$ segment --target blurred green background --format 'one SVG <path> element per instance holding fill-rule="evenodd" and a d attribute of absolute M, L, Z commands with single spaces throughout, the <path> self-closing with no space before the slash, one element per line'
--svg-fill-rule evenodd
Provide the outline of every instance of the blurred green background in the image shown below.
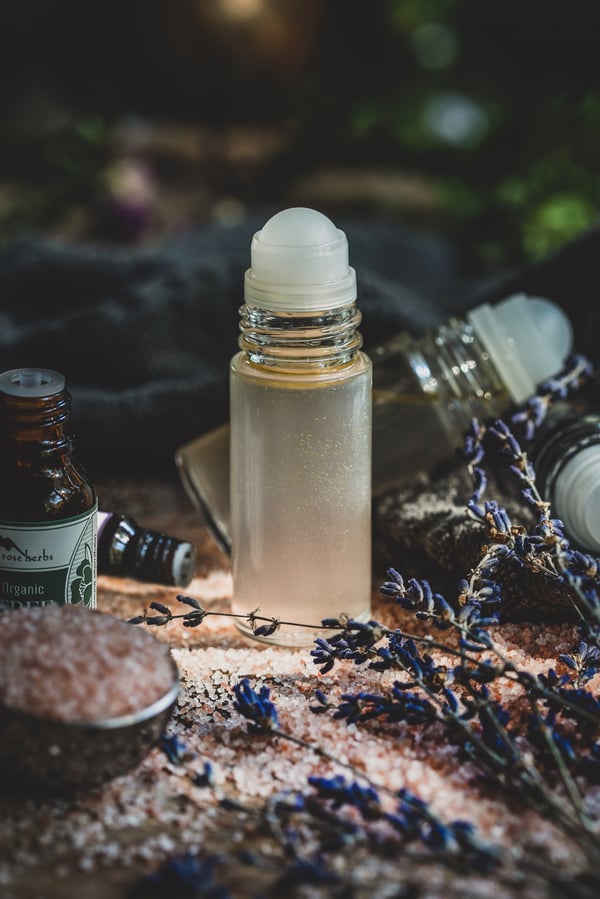
<path fill-rule="evenodd" d="M 234 222 L 251 209 L 298 204 L 315 206 L 328 213 L 392 219 L 412 228 L 440 231 L 455 239 L 472 269 L 488 271 L 541 258 L 594 223 L 600 206 L 600 91 L 598 3 L 459 0 L 123 0 L 118 2 L 22 0 L 19 4 L 3 4 L 0 20 L 0 241 L 25 231 L 116 245 L 150 242 L 212 220 Z"/>

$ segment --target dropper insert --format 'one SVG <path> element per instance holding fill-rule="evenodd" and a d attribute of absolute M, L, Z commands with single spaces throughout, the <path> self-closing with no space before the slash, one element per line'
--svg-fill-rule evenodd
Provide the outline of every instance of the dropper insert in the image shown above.
<path fill-rule="evenodd" d="M 52 396 L 61 392 L 65 389 L 65 379 L 63 375 L 55 371 L 38 368 L 22 368 L 6 371 L 0 375 L 0 392 L 10 396 L 38 398 Z"/>

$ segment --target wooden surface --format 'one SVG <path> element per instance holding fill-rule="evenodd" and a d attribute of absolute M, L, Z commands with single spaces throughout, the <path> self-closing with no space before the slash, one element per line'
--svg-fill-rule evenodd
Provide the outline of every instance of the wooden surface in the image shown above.
<path fill-rule="evenodd" d="M 159 834 L 177 840 L 177 828 L 172 821 L 159 821 L 150 808 L 132 825 L 117 819 L 112 827 L 103 822 L 97 827 L 114 854 L 112 861 L 95 862 L 90 847 L 94 840 L 93 829 L 81 845 L 77 846 L 77 827 L 82 831 L 102 819 L 102 806 L 114 802 L 118 805 L 127 800 L 107 798 L 103 789 L 72 797 L 43 796 L 39 792 L 24 795 L 21 789 L 13 792 L 9 774 L 0 788 L 0 897 L 20 899 L 111 899 L 125 895 L 128 886 L 149 867 L 149 857 L 121 863 L 114 847 L 141 848 L 143 857 L 145 844 L 155 842 Z M 131 514 L 140 524 L 192 541 L 197 547 L 198 558 L 195 587 L 211 583 L 211 575 L 218 571 L 226 591 L 228 580 L 228 561 L 217 548 L 176 480 L 167 481 L 145 480 L 138 482 L 113 480 L 97 484 L 101 509 Z M 98 580 L 98 609 L 125 620 L 137 614 L 154 600 L 173 604 L 176 590 L 125 579 L 100 576 Z M 140 770 L 119 780 L 128 781 L 145 774 Z M 171 634 L 161 634 L 157 637 L 172 643 Z M 153 758 L 158 761 L 162 754 L 153 749 Z"/>
<path fill-rule="evenodd" d="M 158 747 L 133 771 L 100 788 L 68 797 L 14 792 L 8 772 L 0 792 L 0 899 L 124 899 L 138 878 L 188 849 L 197 854 L 218 852 L 228 859 L 217 875 L 233 896 L 288 895 L 271 890 L 277 874 L 287 863 L 278 840 L 254 813 L 270 796 L 287 788 L 305 790 L 310 774 L 331 775 L 336 769 L 316 754 L 291 743 L 248 734 L 245 721 L 233 710 L 231 688 L 243 676 L 270 687 L 284 728 L 296 736 L 322 746 L 369 773 L 374 780 L 394 789 L 406 786 L 431 804 L 442 817 L 474 819 L 485 839 L 520 848 L 550 847 L 560 867 L 571 851 L 549 823 L 483 789 L 475 771 L 457 761 L 457 751 L 443 743 L 435 729 L 418 737 L 403 725 L 360 729 L 308 711 L 316 687 L 336 692 L 376 688 L 380 680 L 364 666 L 346 665 L 319 679 L 307 650 L 278 649 L 243 639 L 229 620 L 213 617 L 194 630 L 175 622 L 152 633 L 170 644 L 182 676 L 179 707 L 170 727 L 186 744 L 186 758 L 173 765 Z M 187 591 L 212 610 L 228 610 L 231 589 L 228 561 L 216 547 L 176 479 L 171 481 L 109 482 L 98 484 L 102 508 L 131 514 L 141 523 L 193 541 L 199 549 L 196 576 Z M 352 897 L 424 896 L 469 897 L 526 895 L 530 899 L 548 894 L 530 884 L 525 891 L 471 873 L 467 877 L 435 862 L 435 857 L 399 861 L 396 853 L 373 856 L 362 846 L 342 847 L 333 861 L 354 883 Z M 154 599 L 178 611 L 177 590 L 100 576 L 98 609 L 126 619 L 138 614 Z M 555 652 L 568 648 L 574 636 L 569 628 L 539 629 L 511 626 L 501 632 L 507 653 L 527 642 L 542 668 Z M 215 766 L 215 787 L 204 788 L 193 785 L 191 778 L 208 760 Z M 374 617 L 390 621 L 388 608 L 377 594 L 378 573 L 374 573 Z M 338 895 L 325 885 L 299 892 L 300 897 Z M 260 864 L 242 862 L 239 849 L 252 850 L 260 856 Z M 224 810 L 223 797 L 241 802 L 242 810 Z"/>

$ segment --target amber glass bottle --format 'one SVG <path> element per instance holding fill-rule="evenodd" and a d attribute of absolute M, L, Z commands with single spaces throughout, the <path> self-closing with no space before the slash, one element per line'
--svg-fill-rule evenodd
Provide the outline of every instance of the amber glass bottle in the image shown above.
<path fill-rule="evenodd" d="M 71 404 L 64 377 L 57 372 L 41 369 L 19 369 L 0 373 L 0 601 L 13 607 L 73 603 L 96 607 L 96 539 L 97 501 L 94 486 L 72 455 L 73 443 L 68 430 Z"/>
<path fill-rule="evenodd" d="M 172 586 L 187 587 L 193 578 L 196 561 L 196 551 L 194 546 L 190 543 L 154 530 L 142 527 L 130 516 L 99 511 L 98 516 L 98 570 L 100 574 L 130 577 L 137 580 Z"/>

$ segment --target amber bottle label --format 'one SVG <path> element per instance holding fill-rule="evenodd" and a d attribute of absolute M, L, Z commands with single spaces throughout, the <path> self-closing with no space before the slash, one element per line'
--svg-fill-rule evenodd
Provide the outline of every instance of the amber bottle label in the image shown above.
<path fill-rule="evenodd" d="M 12 607 L 27 606 L 31 607 L 53 604 L 82 604 L 91 608 L 96 607 L 96 554 L 97 506 L 84 514 L 58 521 L 29 523 L 0 521 L 0 601 Z"/>

